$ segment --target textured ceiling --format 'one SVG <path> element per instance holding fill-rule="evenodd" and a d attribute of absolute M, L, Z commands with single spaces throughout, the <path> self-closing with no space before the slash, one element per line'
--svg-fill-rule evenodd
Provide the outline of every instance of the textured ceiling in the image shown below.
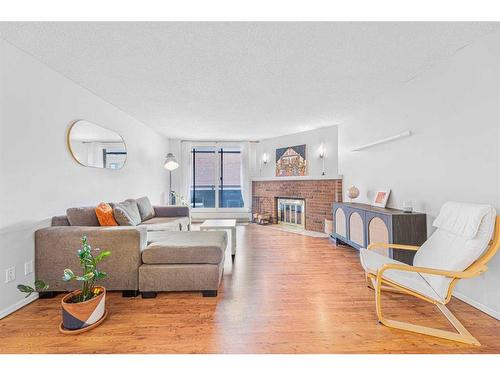
<path fill-rule="evenodd" d="M 485 34 L 499 29 L 499 23 L 219 23 L 0 23 L 0 37 L 34 56 L 52 68 L 148 125 L 169 136 L 190 139 L 260 139 L 337 124 L 385 92 L 409 80 Z"/>

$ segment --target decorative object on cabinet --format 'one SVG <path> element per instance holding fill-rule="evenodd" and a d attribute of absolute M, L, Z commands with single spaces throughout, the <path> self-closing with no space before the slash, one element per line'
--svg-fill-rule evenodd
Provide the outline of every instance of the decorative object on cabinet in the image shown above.
<path fill-rule="evenodd" d="M 352 203 L 352 200 L 357 198 L 358 197 L 360 193 L 358 188 L 355 186 L 353 185 L 348 188 L 348 196 Z"/>
<path fill-rule="evenodd" d="M 403 211 L 407 213 L 411 213 L 413 210 L 413 205 L 412 201 L 403 201 Z"/>
<path fill-rule="evenodd" d="M 385 208 L 391 191 L 390 189 L 378 189 L 375 194 L 372 204 L 374 206 Z"/>
<path fill-rule="evenodd" d="M 306 176 L 306 146 L 304 143 L 303 145 L 293 146 L 276 149 L 276 177 L 287 176 Z"/>
<path fill-rule="evenodd" d="M 352 203 L 339 203 L 333 203 L 333 217 L 334 225 L 331 237 L 335 244 L 343 243 L 351 246 L 356 249 L 367 248 L 370 243 L 395 243 L 407 245 L 420 245 L 427 240 L 426 214 L 414 212 L 410 213 L 406 213 L 401 210 L 374 207 L 366 204 Z M 397 260 L 408 264 L 412 264 L 413 254 L 401 250 L 380 248 L 378 251 L 385 255 Z"/>

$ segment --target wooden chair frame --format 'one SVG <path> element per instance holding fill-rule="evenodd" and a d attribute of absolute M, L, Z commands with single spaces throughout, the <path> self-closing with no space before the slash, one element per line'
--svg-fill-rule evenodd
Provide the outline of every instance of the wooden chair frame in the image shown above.
<path fill-rule="evenodd" d="M 366 273 L 368 285 L 375 290 L 376 311 L 379 322 L 389 327 L 451 340 L 454 341 L 480 346 L 479 341 L 473 336 L 468 331 L 452 313 L 448 309 L 445 305 L 450 301 L 454 287 L 459 280 L 477 276 L 487 271 L 487 264 L 496 253 L 500 244 L 500 215 L 496 219 L 493 237 L 489 244 L 488 249 L 471 265 L 466 270 L 459 272 L 428 268 L 399 264 L 384 264 L 376 273 Z M 381 298 L 382 291 L 408 294 L 436 305 L 441 312 L 454 327 L 458 333 L 448 331 L 384 318 L 382 313 Z M 435 300 L 410 289 L 403 285 L 391 281 L 384 277 L 384 273 L 388 270 L 397 270 L 444 276 L 452 279 L 447 292 L 447 295 L 444 301 Z M 377 248 L 392 248 L 411 251 L 418 251 L 420 247 L 408 245 L 377 243 L 373 243 L 368 246 L 369 250 Z"/>

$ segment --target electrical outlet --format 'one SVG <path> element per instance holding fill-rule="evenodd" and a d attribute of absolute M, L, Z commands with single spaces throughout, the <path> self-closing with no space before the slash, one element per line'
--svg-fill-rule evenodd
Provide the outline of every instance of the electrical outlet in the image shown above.
<path fill-rule="evenodd" d="M 28 275 L 33 273 L 33 261 L 31 260 L 29 261 L 24 263 L 24 267 L 25 275 Z"/>
<path fill-rule="evenodd" d="M 14 281 L 16 276 L 15 275 L 15 268 L 14 266 L 5 270 L 5 283 L 8 283 Z"/>

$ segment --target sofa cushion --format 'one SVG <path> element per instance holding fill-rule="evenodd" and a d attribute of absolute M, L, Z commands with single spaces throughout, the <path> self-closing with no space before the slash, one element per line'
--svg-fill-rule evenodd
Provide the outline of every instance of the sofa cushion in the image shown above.
<path fill-rule="evenodd" d="M 74 207 L 72 208 L 68 208 L 66 211 L 67 218 L 71 226 L 100 226 L 100 225 L 95 212 L 95 207 Z"/>
<path fill-rule="evenodd" d="M 138 199 L 136 199 L 137 206 L 141 217 L 141 221 L 144 221 L 152 218 L 155 216 L 155 212 L 153 207 L 148 197 L 142 197 Z"/>
<path fill-rule="evenodd" d="M 148 232 L 155 231 L 173 231 L 186 230 L 189 223 L 189 218 L 185 217 L 155 217 L 145 221 L 140 224 L 140 226 L 146 226 Z"/>
<path fill-rule="evenodd" d="M 66 215 L 61 215 L 59 216 L 53 216 L 51 220 L 51 226 L 70 226 L 70 224 Z"/>
<path fill-rule="evenodd" d="M 137 204 L 134 200 L 131 199 L 115 204 L 113 211 L 114 216 L 119 225 L 126 226 L 133 226 L 137 225 L 141 223 L 141 219 Z"/>
<path fill-rule="evenodd" d="M 142 251 L 142 259 L 144 264 L 218 264 L 223 260 L 225 251 L 227 244 L 227 235 L 225 231 L 205 231 L 201 232 L 169 232 L 165 239 L 159 242 L 154 242 Z"/>
<path fill-rule="evenodd" d="M 155 213 L 155 217 L 190 217 L 190 208 L 186 206 L 153 206 Z"/>
<path fill-rule="evenodd" d="M 95 209 L 96 215 L 101 226 L 118 226 L 118 224 L 115 219 L 113 214 L 113 210 L 111 206 L 107 203 L 101 202 Z"/>

